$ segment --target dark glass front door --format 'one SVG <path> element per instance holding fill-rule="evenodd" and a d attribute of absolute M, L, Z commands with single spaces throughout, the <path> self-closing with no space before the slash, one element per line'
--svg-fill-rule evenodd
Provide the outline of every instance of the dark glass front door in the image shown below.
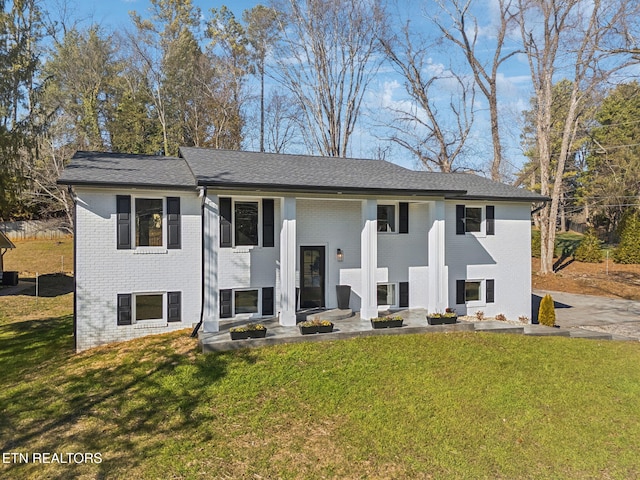
<path fill-rule="evenodd" d="M 300 294 L 300 304 L 301 308 L 325 307 L 325 246 L 302 246 L 300 252 L 301 265 Z"/>

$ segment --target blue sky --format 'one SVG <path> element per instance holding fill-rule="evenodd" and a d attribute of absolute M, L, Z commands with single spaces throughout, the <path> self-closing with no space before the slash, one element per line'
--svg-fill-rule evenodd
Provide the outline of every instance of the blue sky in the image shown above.
<path fill-rule="evenodd" d="M 375 125 L 385 121 L 385 107 L 408 104 L 402 80 L 390 67 L 383 67 L 370 84 L 369 94 L 364 99 L 364 108 L 360 127 L 352 137 L 350 157 L 374 157 L 376 147 L 388 148 L 388 160 L 410 168 L 418 168 L 417 163 L 406 151 L 395 145 L 382 139 L 384 132 L 376 129 Z M 500 80 L 501 104 L 505 134 L 503 138 L 506 160 L 511 165 L 506 165 L 513 174 L 524 162 L 519 143 L 521 111 L 528 107 L 530 95 L 528 69 L 523 59 L 514 58 L 505 68 Z M 108 30 L 116 30 L 131 26 L 128 12 L 134 10 L 144 18 L 149 16 L 150 1 L 145 0 L 67 0 L 71 18 L 82 18 L 84 24 L 96 23 Z M 491 146 L 487 114 L 481 110 L 476 119 L 475 137 L 472 141 L 476 154 L 471 162 L 475 167 L 485 169 L 490 160 Z M 239 0 L 217 1 L 193 0 L 206 17 L 209 9 L 226 5 L 240 18 L 243 11 L 261 2 L 253 0 Z M 418 25 L 429 28 L 422 11 L 426 2 L 419 0 L 400 0 L 400 5 L 405 8 L 414 25 Z M 446 69 L 451 61 L 446 52 L 434 50 L 430 68 L 436 69 Z M 492 33 L 490 15 L 494 0 L 486 0 L 486 10 L 481 17 L 486 22 L 481 31 L 490 39 Z M 65 0 L 45 0 L 46 7 L 56 16 L 57 6 Z M 478 94 L 477 101 L 481 109 L 486 105 L 486 100 Z"/>

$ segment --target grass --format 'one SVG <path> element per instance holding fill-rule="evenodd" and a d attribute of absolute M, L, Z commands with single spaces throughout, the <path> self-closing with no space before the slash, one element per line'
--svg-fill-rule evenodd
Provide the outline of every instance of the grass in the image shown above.
<path fill-rule="evenodd" d="M 640 476 L 640 420 L 636 412 L 640 411 L 640 349 L 637 344 L 483 334 L 434 334 L 375 337 L 345 341 L 291 345 L 207 355 L 200 354 L 186 331 L 100 348 L 80 354 L 73 354 L 70 314 L 39 320 L 0 320 L 0 356 L 4 370 L 0 383 L 0 449 L 4 452 L 101 452 L 103 461 L 99 465 L 7 464 L 0 466 L 0 475 L 12 478 L 250 478 L 256 476 L 276 478 L 632 478 Z"/>
<path fill-rule="evenodd" d="M 67 277 L 48 275 L 43 288 L 51 296 L 37 299 L 30 295 L 0 296 L 0 451 L 23 453 L 101 452 L 102 462 L 82 464 L 1 463 L 0 477 L 27 479 L 120 478 L 124 479 L 277 478 L 568 478 L 637 478 L 640 474 L 640 368 L 640 345 L 632 343 L 471 333 L 385 336 L 330 342 L 288 345 L 204 355 L 185 331 L 73 353 L 71 294 L 58 285 Z"/>
<path fill-rule="evenodd" d="M 32 276 L 36 273 L 42 274 L 51 273 L 73 273 L 73 239 L 70 237 L 57 240 L 51 240 L 47 239 L 39 240 L 14 240 L 16 248 L 8 251 L 4 256 L 4 269 L 7 271 L 19 271 L 21 278 L 25 276 Z"/>

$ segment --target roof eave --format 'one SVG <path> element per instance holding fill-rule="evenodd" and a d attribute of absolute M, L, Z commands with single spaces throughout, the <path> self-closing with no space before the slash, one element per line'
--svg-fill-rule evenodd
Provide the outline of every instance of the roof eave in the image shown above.
<path fill-rule="evenodd" d="M 200 180 L 197 185 L 199 186 L 224 190 L 255 191 L 259 190 L 272 191 L 279 191 L 295 193 L 343 193 L 367 195 L 378 195 L 383 194 L 391 196 L 432 196 L 443 197 L 449 194 L 465 194 L 466 190 L 428 190 L 406 189 L 370 188 L 346 187 L 342 186 L 295 185 L 279 184 L 233 183 L 211 182 L 204 180 Z"/>
<path fill-rule="evenodd" d="M 125 183 L 119 182 L 100 182 L 92 181 L 70 180 L 66 180 L 58 179 L 57 184 L 61 185 L 106 188 L 124 188 L 147 189 L 181 190 L 196 190 L 196 185 L 171 184 L 149 183 L 141 183 L 129 182 Z"/>

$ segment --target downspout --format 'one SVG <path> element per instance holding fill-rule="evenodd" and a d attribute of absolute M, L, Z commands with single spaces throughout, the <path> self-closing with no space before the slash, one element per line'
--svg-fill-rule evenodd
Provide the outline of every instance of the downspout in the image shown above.
<path fill-rule="evenodd" d="M 199 321 L 194 328 L 191 334 L 191 338 L 197 337 L 199 329 L 202 325 L 204 317 L 205 299 L 205 207 L 207 195 L 207 191 L 206 187 L 201 187 L 199 191 L 199 197 L 201 200 L 201 308 Z"/>
<path fill-rule="evenodd" d="M 73 190 L 72 186 L 68 185 L 67 189 L 68 193 L 72 200 L 74 205 L 73 210 L 73 290 L 74 294 L 73 301 L 73 326 L 74 348 L 74 352 L 77 352 L 77 283 L 76 279 L 77 275 L 77 197 Z"/>

